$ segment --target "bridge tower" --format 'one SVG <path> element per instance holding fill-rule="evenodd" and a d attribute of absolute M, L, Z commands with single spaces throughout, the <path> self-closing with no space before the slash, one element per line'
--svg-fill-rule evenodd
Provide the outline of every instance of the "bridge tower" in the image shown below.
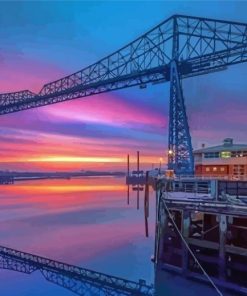
<path fill-rule="evenodd" d="M 172 59 L 170 63 L 170 97 L 169 120 L 168 152 L 168 168 L 174 170 L 177 175 L 181 175 L 188 174 L 192 175 L 194 171 L 194 166 L 193 151 L 185 105 L 181 81 L 181 78 L 179 64 L 179 33 L 176 15 L 173 19 L 173 34 L 172 55 Z"/>

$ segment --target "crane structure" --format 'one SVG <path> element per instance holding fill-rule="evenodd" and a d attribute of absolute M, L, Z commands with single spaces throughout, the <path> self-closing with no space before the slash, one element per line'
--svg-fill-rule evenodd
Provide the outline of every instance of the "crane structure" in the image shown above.
<path fill-rule="evenodd" d="M 71 291 L 78 295 L 89 296 L 116 296 L 121 295 L 126 296 L 130 295 L 139 296 L 149 296 L 154 295 L 154 288 L 150 286 L 143 280 L 136 282 L 97 272 L 61 262 L 16 250 L 4 246 L 0 246 L 0 268 L 30 274 L 36 271 L 40 271 L 45 278 L 47 280 Z"/>
<path fill-rule="evenodd" d="M 74 99 L 134 86 L 139 86 L 143 88 L 150 83 L 170 82 L 169 134 L 168 141 L 168 166 L 178 174 L 192 174 L 194 169 L 193 151 L 182 86 L 182 79 L 227 69 L 228 66 L 247 61 L 247 24 L 229 21 L 182 15 L 173 15 L 155 27 L 132 42 L 97 62 L 75 73 L 44 85 L 38 94 L 27 90 L 10 93 L 0 94 L 0 115 Z"/>

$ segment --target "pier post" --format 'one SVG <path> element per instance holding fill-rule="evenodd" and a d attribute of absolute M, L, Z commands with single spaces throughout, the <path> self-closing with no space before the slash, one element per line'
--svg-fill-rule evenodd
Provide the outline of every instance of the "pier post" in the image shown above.
<path fill-rule="evenodd" d="M 183 210 L 182 225 L 182 232 L 183 236 L 187 242 L 188 236 L 189 238 L 190 222 L 190 212 L 186 210 Z M 183 242 L 182 249 L 182 271 L 185 277 L 188 269 L 188 261 L 189 255 L 188 250 L 185 244 Z"/>
<path fill-rule="evenodd" d="M 166 231 L 168 221 L 168 217 L 161 200 L 162 193 L 162 189 L 157 187 L 156 192 L 156 202 L 157 206 L 156 211 L 156 229 L 155 248 L 155 263 L 157 264 L 161 262 L 162 262 L 162 260 L 164 249 L 165 229 Z"/>
<path fill-rule="evenodd" d="M 227 216 L 222 214 L 220 214 L 219 219 L 219 240 L 219 276 L 221 280 L 225 280 L 226 267 L 225 248 L 226 239 L 227 227 Z"/>
<path fill-rule="evenodd" d="M 129 177 L 130 173 L 129 175 L 130 171 L 130 162 L 129 153 L 127 156 L 127 180 L 129 180 Z M 130 191 L 128 182 L 127 181 L 128 186 L 127 184 L 127 203 L 129 206 L 129 199 Z"/>
<path fill-rule="evenodd" d="M 145 187 L 144 204 L 145 223 L 145 232 L 147 238 L 149 235 L 148 223 L 149 213 L 149 173 L 147 170 L 146 174 Z"/>
<path fill-rule="evenodd" d="M 139 175 L 139 165 L 140 157 L 139 159 L 140 154 L 138 150 L 137 153 L 137 171 Z"/>
<path fill-rule="evenodd" d="M 138 183 L 137 194 L 137 209 L 139 209 L 139 205 L 140 193 L 140 189 L 139 191 L 140 188 Z M 139 151 L 137 151 L 137 169 L 138 179 L 139 177 L 139 173 L 140 169 L 139 168 Z"/>

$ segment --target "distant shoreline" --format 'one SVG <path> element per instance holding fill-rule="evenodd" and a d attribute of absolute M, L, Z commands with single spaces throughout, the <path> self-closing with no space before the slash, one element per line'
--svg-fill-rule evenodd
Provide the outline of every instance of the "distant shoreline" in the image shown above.
<path fill-rule="evenodd" d="M 0 181 L 3 180 L 9 181 L 6 183 L 11 183 L 17 181 L 39 180 L 52 179 L 66 179 L 68 180 L 72 178 L 83 177 L 123 177 L 127 175 L 123 172 L 99 172 L 89 171 L 86 171 L 82 172 L 56 172 L 54 173 L 50 172 L 46 173 L 40 172 L 0 172 Z"/>

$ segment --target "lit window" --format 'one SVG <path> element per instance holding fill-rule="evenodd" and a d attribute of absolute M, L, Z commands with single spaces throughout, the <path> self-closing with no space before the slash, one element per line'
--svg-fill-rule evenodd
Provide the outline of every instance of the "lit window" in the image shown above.
<path fill-rule="evenodd" d="M 229 151 L 222 151 L 220 154 L 221 158 L 230 158 L 231 156 L 231 152 Z"/>
<path fill-rule="evenodd" d="M 206 167 L 206 172 L 209 172 L 210 171 L 210 167 Z"/>
<path fill-rule="evenodd" d="M 243 157 L 244 156 L 244 152 L 242 151 L 234 151 L 231 153 L 231 157 Z"/>
<path fill-rule="evenodd" d="M 213 167 L 213 171 L 217 171 L 217 167 Z"/>
<path fill-rule="evenodd" d="M 220 169 L 221 172 L 224 172 L 225 170 L 224 166 L 223 168 L 222 166 Z"/>

